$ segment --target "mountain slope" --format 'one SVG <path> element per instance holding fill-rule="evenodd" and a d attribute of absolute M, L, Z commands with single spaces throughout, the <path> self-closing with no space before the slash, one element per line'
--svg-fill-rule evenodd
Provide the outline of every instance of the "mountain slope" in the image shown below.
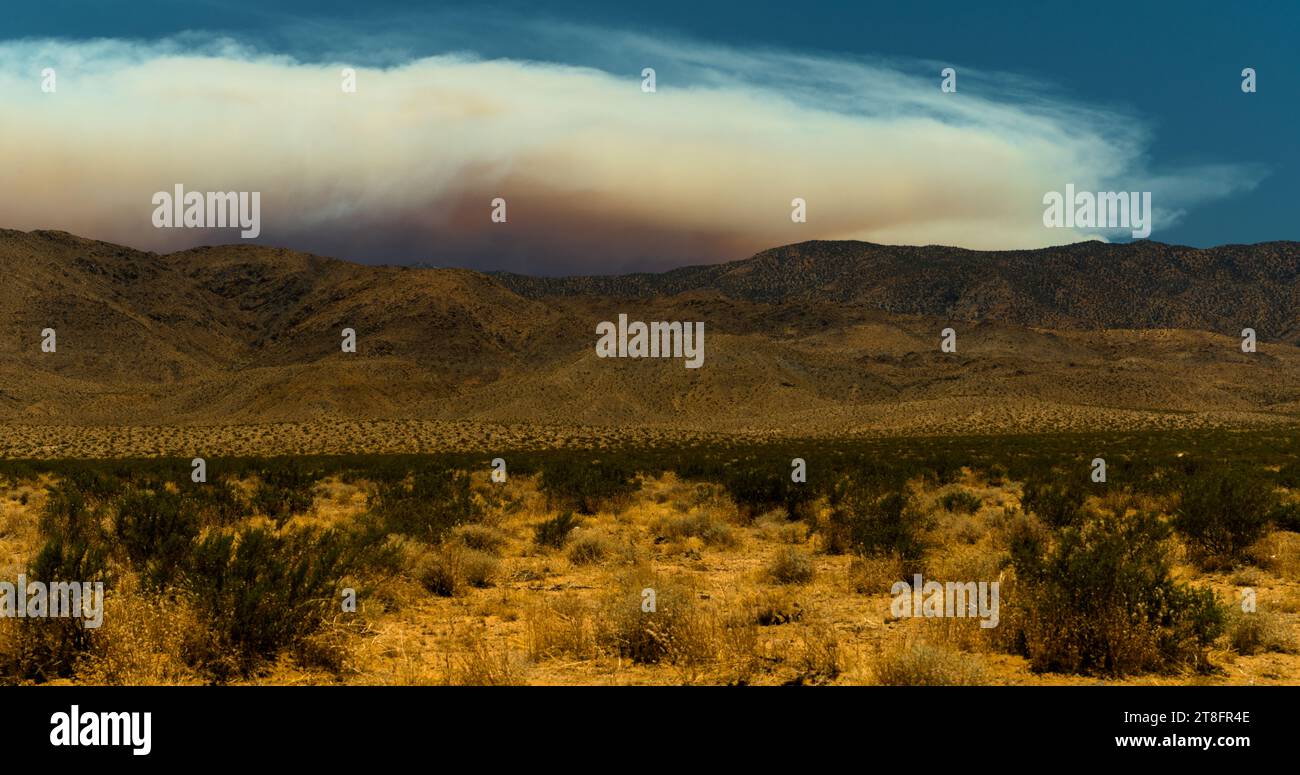
<path fill-rule="evenodd" d="M 1146 241 L 1123 244 L 1087 242 L 1055 248 L 1018 251 L 975 251 L 946 247 L 883 246 L 868 243 L 813 241 L 772 249 L 745 260 L 704 267 L 689 267 L 661 274 L 614 277 L 536 278 L 504 274 L 496 276 L 504 285 L 529 298 L 582 295 L 642 298 L 709 288 L 734 298 L 773 303 L 813 300 L 860 305 L 895 313 L 935 316 L 964 321 L 991 320 L 1050 328 L 1178 328 L 1238 333 L 1242 327 L 1254 327 L 1262 338 L 1295 342 L 1300 336 L 1300 242 L 1278 242 L 1197 249 Z"/>
<path fill-rule="evenodd" d="M 1299 244 L 1279 243 L 1200 250 L 1149 243 L 1118 245 L 1087 243 L 1045 250 L 996 253 L 822 242 L 785 246 L 740 262 L 626 277 L 532 278 L 457 270 L 367 266 L 257 245 L 212 246 L 162 256 L 56 232 L 0 233 L 0 422 L 51 425 L 213 424 L 418 419 L 542 425 L 671 428 L 694 431 L 801 434 L 973 432 L 1292 423 L 1300 412 Z M 622 313 L 633 319 L 703 321 L 706 327 L 705 366 L 687 370 L 681 360 L 599 359 L 594 351 L 596 325 Z M 1258 353 L 1241 353 L 1238 334 L 1244 325 L 1258 329 L 1262 344 Z M 940 330 L 957 329 L 958 353 L 939 351 Z M 41 330 L 56 328 L 58 352 L 41 352 Z M 340 352 L 343 328 L 357 331 L 357 353 Z"/>

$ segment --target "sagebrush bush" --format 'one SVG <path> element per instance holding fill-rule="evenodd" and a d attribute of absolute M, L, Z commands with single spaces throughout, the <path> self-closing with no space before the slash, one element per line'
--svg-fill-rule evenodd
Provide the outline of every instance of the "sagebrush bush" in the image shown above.
<path fill-rule="evenodd" d="M 652 526 L 657 537 L 674 540 L 679 540 L 695 537 L 707 545 L 725 547 L 735 546 L 738 541 L 730 526 L 705 511 L 696 510 L 686 514 L 665 516 L 656 519 Z"/>
<path fill-rule="evenodd" d="M 1073 480 L 1065 479 L 1048 480 L 1035 478 L 1026 481 L 1023 485 L 1021 503 L 1023 510 L 1027 513 L 1033 513 L 1046 524 L 1055 527 L 1062 527 L 1078 524 L 1083 516 L 1083 506 L 1087 496 L 1086 490 Z"/>
<path fill-rule="evenodd" d="M 339 604 L 335 594 L 336 580 L 345 574 L 346 546 L 342 535 L 332 530 L 301 529 L 282 534 L 256 525 L 237 530 L 221 530 L 208 533 L 195 543 L 187 578 L 189 590 L 200 613 L 208 620 L 225 652 L 236 658 L 236 663 L 243 672 L 253 670 L 261 660 L 274 658 L 280 651 L 317 630 L 327 614 Z"/>
<path fill-rule="evenodd" d="M 480 503 L 474 498 L 469 475 L 460 471 L 435 467 L 417 470 L 408 480 L 400 480 L 382 485 L 371 504 L 371 513 L 380 533 L 405 535 L 431 544 L 438 544 L 447 532 L 460 525 L 478 520 L 482 513 Z"/>
<path fill-rule="evenodd" d="M 485 588 L 494 586 L 499 571 L 500 561 L 494 556 L 488 553 L 472 549 L 464 549 L 460 564 L 463 577 L 465 581 L 469 586 L 477 588 Z"/>
<path fill-rule="evenodd" d="M 471 549 L 492 554 L 498 554 L 507 542 L 507 536 L 498 530 L 485 525 L 473 524 L 465 524 L 457 527 L 452 531 L 455 539 Z"/>
<path fill-rule="evenodd" d="M 446 546 L 439 549 L 433 549 L 416 555 L 411 572 L 414 577 L 427 591 L 439 596 L 446 597 L 458 596 L 464 592 L 466 584 L 464 568 L 462 563 L 466 550 L 453 546 Z"/>
<path fill-rule="evenodd" d="M 157 589 L 172 583 L 185 568 L 192 550 L 192 545 L 200 530 L 199 520 L 193 502 L 165 489 L 149 490 L 132 487 L 126 490 L 119 500 L 114 525 L 114 533 L 119 546 L 139 573 L 146 586 Z"/>
<path fill-rule="evenodd" d="M 601 534 L 591 531 L 577 531 L 571 543 L 568 554 L 569 561 L 576 565 L 582 565 L 599 563 L 610 553 L 609 541 Z"/>
<path fill-rule="evenodd" d="M 1204 473 L 1185 482 L 1174 516 L 1174 527 L 1184 536 L 1195 559 L 1205 568 L 1212 569 L 1228 566 L 1246 559 L 1246 550 L 1266 533 L 1277 500 L 1271 483 L 1261 478 L 1252 478 L 1231 469 Z"/>
<path fill-rule="evenodd" d="M 634 469 L 616 461 L 604 460 L 584 460 L 580 458 L 566 456 L 549 461 L 543 466 L 538 486 L 552 507 L 571 509 L 583 515 L 595 514 L 602 505 L 629 495 L 640 488 L 640 482 Z"/>
<path fill-rule="evenodd" d="M 0 665 L 0 675 L 10 675 L 39 682 L 72 677 L 78 663 L 91 647 L 94 630 L 83 626 L 83 618 L 21 618 L 12 623 L 13 641 L 1 656 L 7 664 Z M 48 541 L 37 554 L 27 570 L 28 582 L 103 583 L 106 590 L 112 583 L 106 552 L 101 548 L 79 540 L 67 541 L 57 537 Z M 47 606 L 53 605 L 53 600 L 47 600 Z"/>
<path fill-rule="evenodd" d="M 965 491 L 959 491 L 946 494 L 940 500 L 940 504 L 947 512 L 973 514 L 978 511 L 982 503 L 982 499 Z"/>
<path fill-rule="evenodd" d="M 811 582 L 815 574 L 815 568 L 811 557 L 795 547 L 787 546 L 778 549 L 772 560 L 767 567 L 766 572 L 769 578 L 779 584 L 802 584 Z"/>
<path fill-rule="evenodd" d="M 925 532 L 930 522 L 929 517 L 905 489 L 881 493 L 872 486 L 864 486 L 846 478 L 834 490 L 829 500 L 831 511 L 823 532 L 823 549 L 829 553 L 853 552 L 868 557 L 887 555 L 896 556 L 902 563 L 905 576 L 918 571 L 926 551 Z"/>
<path fill-rule="evenodd" d="M 1228 642 L 1232 649 L 1243 656 L 1267 652 L 1294 653 L 1297 647 L 1295 640 L 1291 637 L 1285 621 L 1275 613 L 1263 609 L 1247 612 L 1234 607 L 1228 621 Z"/>
<path fill-rule="evenodd" d="M 566 511 L 542 522 L 535 526 L 535 540 L 538 545 L 551 548 L 559 548 L 563 547 L 571 532 L 578 526 L 579 522 L 572 513 Z"/>
<path fill-rule="evenodd" d="M 1123 517 L 1107 513 L 1086 515 L 1080 524 L 1049 532 L 1026 521 L 1012 534 L 1011 561 L 1015 573 L 1014 586 L 1004 588 L 1004 605 L 1012 609 L 1002 625 L 1018 628 L 1012 635 L 1034 670 L 1114 674 L 1170 670 L 1183 666 L 1206 667 L 1205 649 L 1222 631 L 1224 614 L 1210 590 L 1191 588 L 1172 579 L 1166 544 L 1171 531 L 1157 516 L 1144 512 Z"/>
<path fill-rule="evenodd" d="M 872 665 L 872 677 L 875 684 L 885 686 L 934 686 L 977 685 L 985 682 L 985 672 L 982 661 L 977 655 L 967 654 L 918 641 L 899 638 L 896 642 L 886 645 Z"/>
<path fill-rule="evenodd" d="M 698 608 L 695 591 L 687 582 L 673 577 L 661 576 L 642 570 L 625 575 L 604 600 L 597 622 L 597 641 L 601 647 L 640 664 L 675 663 L 690 664 L 705 661 L 712 654 L 705 623 Z M 645 590 L 653 590 L 653 598 L 648 597 Z M 654 604 L 652 610 L 647 601 L 652 599 Z"/>

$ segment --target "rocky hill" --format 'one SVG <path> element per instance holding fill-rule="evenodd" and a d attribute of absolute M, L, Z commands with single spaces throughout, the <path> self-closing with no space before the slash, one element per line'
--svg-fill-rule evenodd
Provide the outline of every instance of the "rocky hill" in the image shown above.
<path fill-rule="evenodd" d="M 623 277 L 535 278 L 458 270 L 367 266 L 262 246 L 230 245 L 158 255 L 56 232 L 0 232 L 0 423 L 16 426 L 224 425 L 280 422 L 425 421 L 795 434 L 986 432 L 1292 423 L 1300 412 L 1300 244 L 1287 242 L 1200 250 L 1146 242 L 1124 245 L 1089 243 L 1042 250 L 987 253 L 936 247 L 892 247 L 850 242 L 809 242 L 766 251 L 744 261 Z M 599 359 L 595 355 L 596 325 L 621 313 L 634 319 L 704 321 L 706 365 L 686 370 L 680 360 Z M 1259 353 L 1241 353 L 1239 332 L 1246 325 L 1259 331 Z M 940 352 L 940 330 L 957 330 L 958 353 Z M 340 351 L 343 328 L 357 331 L 357 353 Z M 55 328 L 58 350 L 43 353 L 41 331 Z"/>

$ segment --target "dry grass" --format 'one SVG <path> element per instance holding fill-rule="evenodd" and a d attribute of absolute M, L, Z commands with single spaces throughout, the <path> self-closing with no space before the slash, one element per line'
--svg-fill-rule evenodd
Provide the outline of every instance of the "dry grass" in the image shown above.
<path fill-rule="evenodd" d="M 790 522 L 781 514 L 761 515 L 747 525 L 718 487 L 679 481 L 671 475 L 654 478 L 620 510 L 587 516 L 559 550 L 536 545 L 534 527 L 552 516 L 530 477 L 514 475 L 494 492 L 480 476 L 475 488 L 510 502 L 493 502 L 481 523 L 458 526 L 438 545 L 390 538 L 391 569 L 345 583 L 362 591 L 357 613 L 337 613 L 325 627 L 250 681 L 278 683 L 453 684 L 843 684 L 1088 683 L 1090 677 L 1037 674 L 973 619 L 894 620 L 889 614 L 891 584 L 903 577 L 899 558 L 823 554 L 805 522 Z M 1300 683 L 1300 657 L 1293 652 L 1300 630 L 1299 535 L 1275 532 L 1253 547 L 1254 564 L 1210 576 L 1188 566 L 1179 570 L 1229 599 L 1241 585 L 1259 588 L 1261 612 L 1235 620 L 1216 657 L 1224 669 L 1194 680 L 1216 683 Z M 126 583 L 110 590 L 102 629 L 79 667 L 79 680 L 97 683 L 184 683 L 204 680 L 190 667 L 206 633 L 184 600 L 152 598 Z M 1014 481 L 995 487 L 969 477 L 925 494 L 934 504 L 939 494 L 967 490 L 981 503 L 974 513 L 937 511 L 924 567 L 927 580 L 997 580 L 1006 558 L 1005 510 L 1017 501 Z M 0 568 L 9 579 L 22 570 L 36 549 L 35 514 L 45 495 L 42 481 L 0 484 Z M 312 511 L 300 518 L 343 525 L 362 516 L 366 483 L 328 481 L 316 487 Z M 0 658 L 16 649 L 13 620 L 0 620 Z"/>

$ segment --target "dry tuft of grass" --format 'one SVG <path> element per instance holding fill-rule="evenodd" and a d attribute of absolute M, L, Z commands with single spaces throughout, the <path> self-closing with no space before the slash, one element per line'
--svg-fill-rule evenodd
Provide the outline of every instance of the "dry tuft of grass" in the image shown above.
<path fill-rule="evenodd" d="M 790 546 L 785 546 L 778 549 L 772 560 L 766 568 L 766 573 L 769 579 L 778 584 L 806 584 L 812 582 L 815 576 L 815 568 L 811 556 L 805 552 Z"/>
<path fill-rule="evenodd" d="M 1229 620 L 1227 638 L 1232 649 L 1242 655 L 1251 655 L 1259 653 L 1296 653 L 1297 645 L 1285 620 L 1277 614 L 1269 610 L 1259 609 L 1253 612 L 1244 612 L 1234 608 Z"/>
<path fill-rule="evenodd" d="M 573 533 L 567 556 L 570 562 L 575 565 L 586 565 L 597 564 L 603 561 L 612 552 L 610 542 L 605 536 L 598 532 L 590 530 L 578 530 Z"/>
<path fill-rule="evenodd" d="M 978 685 L 986 682 L 985 668 L 979 657 L 901 636 L 887 643 L 872 664 L 871 677 L 875 684 L 889 686 L 931 686 Z"/>

